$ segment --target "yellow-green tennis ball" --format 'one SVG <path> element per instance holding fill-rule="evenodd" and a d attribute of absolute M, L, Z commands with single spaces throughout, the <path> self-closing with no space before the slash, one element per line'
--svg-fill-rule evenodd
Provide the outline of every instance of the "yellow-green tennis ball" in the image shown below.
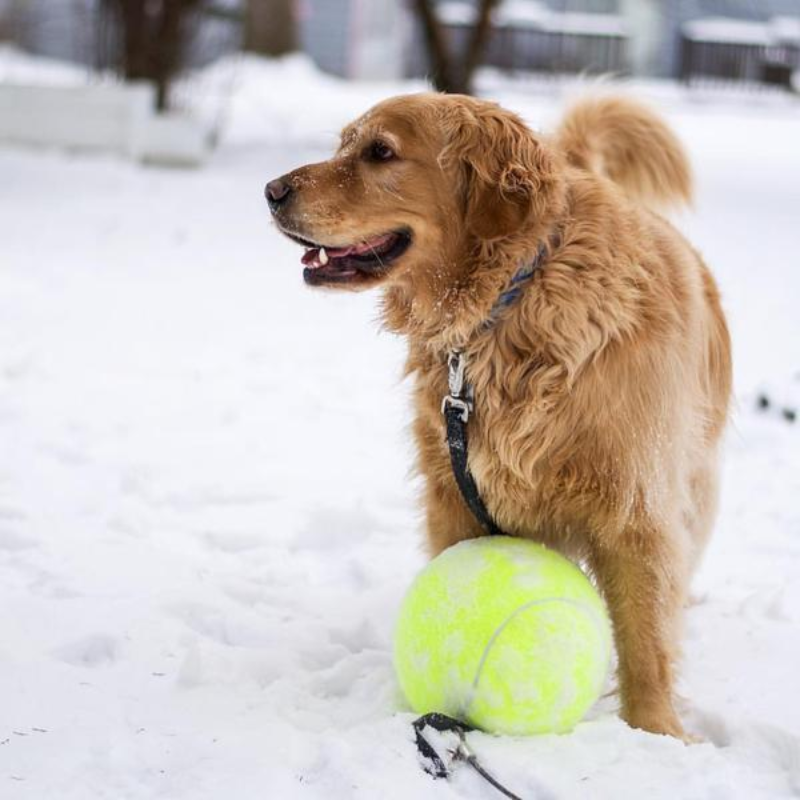
<path fill-rule="evenodd" d="M 518 538 L 492 536 L 466 541 L 449 548 L 428 564 L 409 589 L 401 608 L 395 636 L 395 664 L 399 682 L 412 708 L 418 713 L 441 712 L 489 732 L 516 735 L 570 731 L 600 696 L 607 676 L 611 647 L 611 630 L 605 605 L 586 576 L 572 562 L 540 545 Z"/>

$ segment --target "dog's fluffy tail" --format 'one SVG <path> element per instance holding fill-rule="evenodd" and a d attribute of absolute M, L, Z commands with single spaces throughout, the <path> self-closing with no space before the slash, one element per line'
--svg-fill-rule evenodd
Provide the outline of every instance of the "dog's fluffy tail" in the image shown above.
<path fill-rule="evenodd" d="M 651 207 L 671 206 L 691 202 L 692 176 L 687 156 L 678 138 L 658 115 L 636 102 L 623 97 L 598 97 L 582 99 L 568 111 L 557 133 L 558 142 L 571 164 L 605 176 L 620 186 L 627 195 Z"/>

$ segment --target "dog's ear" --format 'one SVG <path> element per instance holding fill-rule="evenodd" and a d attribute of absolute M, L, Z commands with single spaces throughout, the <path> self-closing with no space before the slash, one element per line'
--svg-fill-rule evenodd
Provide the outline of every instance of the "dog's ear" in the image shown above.
<path fill-rule="evenodd" d="M 482 239 L 491 240 L 508 236 L 533 217 L 540 218 L 546 214 L 553 198 L 557 175 L 553 154 L 545 143 L 541 142 L 519 117 L 495 104 L 467 97 L 449 96 L 443 110 L 443 124 L 446 143 L 440 159 L 443 166 L 458 161 L 462 167 L 467 229 Z"/>

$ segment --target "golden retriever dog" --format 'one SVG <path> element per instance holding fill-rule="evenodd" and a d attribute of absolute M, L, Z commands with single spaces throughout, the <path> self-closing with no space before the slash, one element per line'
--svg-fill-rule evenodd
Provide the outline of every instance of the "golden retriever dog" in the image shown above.
<path fill-rule="evenodd" d="M 463 352 L 475 407 L 469 419 L 469 467 L 487 509 L 504 533 L 537 540 L 583 562 L 592 572 L 607 601 L 614 627 L 622 717 L 632 726 L 656 733 L 685 736 L 674 703 L 675 662 L 679 654 L 680 621 L 690 578 L 707 541 L 716 511 L 718 445 L 727 418 L 731 381 L 730 342 L 715 282 L 699 254 L 656 209 L 691 198 L 691 173 L 681 145 L 661 119 L 638 103 L 619 97 L 588 98 L 574 106 L 553 136 L 534 133 L 515 115 L 493 103 L 465 96 L 421 94 L 385 100 L 343 130 L 339 149 L 330 160 L 300 168 L 267 184 L 266 194 L 279 230 L 306 247 L 304 278 L 312 286 L 348 289 L 381 288 L 384 325 L 408 339 L 408 371 L 414 378 L 415 433 L 431 554 L 484 532 L 459 492 L 450 463 L 441 404 L 448 391 L 448 352 Z M 496 314 L 497 302 L 523 266 L 535 262 L 539 269 L 520 287 L 519 296 Z"/>

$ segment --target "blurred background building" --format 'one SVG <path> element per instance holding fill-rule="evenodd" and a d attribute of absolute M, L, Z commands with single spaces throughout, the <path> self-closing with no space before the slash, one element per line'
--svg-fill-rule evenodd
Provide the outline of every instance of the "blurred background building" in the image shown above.
<path fill-rule="evenodd" d="M 482 58 L 483 63 L 512 72 L 541 72 L 551 74 L 608 73 L 693 79 L 697 78 L 787 84 L 792 71 L 800 68 L 800 0 L 502 0 L 492 4 L 491 25 Z M 432 0 L 427 4 L 411 0 L 161 0 L 162 4 L 191 8 L 192 29 L 185 57 L 189 64 L 205 63 L 240 47 L 275 54 L 300 48 L 325 71 L 352 79 L 378 79 L 425 75 L 431 71 L 431 58 L 418 9 L 425 4 L 434 8 L 449 49 L 456 53 L 466 48 L 481 0 Z M 0 39 L 6 39 L 31 52 L 99 66 L 107 63 L 113 6 L 126 6 L 125 0 L 0 0 Z"/>

